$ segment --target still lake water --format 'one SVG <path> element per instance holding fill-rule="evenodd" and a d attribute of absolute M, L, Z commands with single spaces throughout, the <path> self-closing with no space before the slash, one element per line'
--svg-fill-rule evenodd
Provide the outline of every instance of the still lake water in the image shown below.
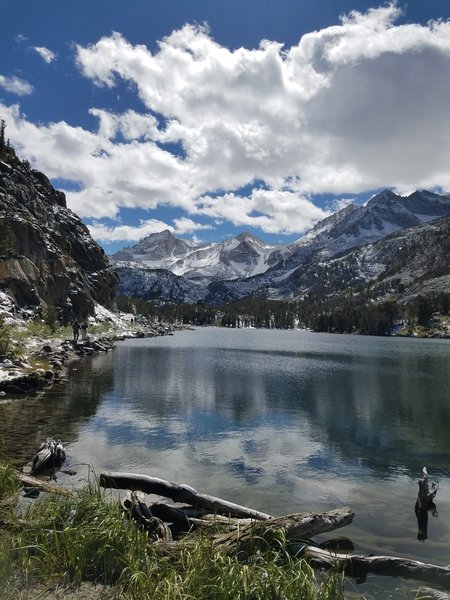
<path fill-rule="evenodd" d="M 69 464 L 90 463 L 97 473 L 103 470 L 132 471 L 192 485 L 198 490 L 276 515 L 307 510 L 326 510 L 349 505 L 356 513 L 354 523 L 336 533 L 352 538 L 356 552 L 404 556 L 441 565 L 450 565 L 450 341 L 316 334 L 300 331 L 201 328 L 172 336 L 120 342 L 114 351 L 72 364 L 70 377 L 64 385 L 55 386 L 44 398 L 0 405 L 0 453 L 24 461 L 32 457 L 38 443 L 49 435 L 59 435 L 67 445 Z M 431 479 L 441 482 L 436 500 L 438 518 L 429 517 L 427 541 L 418 541 L 414 507 L 422 466 L 426 465 Z"/>

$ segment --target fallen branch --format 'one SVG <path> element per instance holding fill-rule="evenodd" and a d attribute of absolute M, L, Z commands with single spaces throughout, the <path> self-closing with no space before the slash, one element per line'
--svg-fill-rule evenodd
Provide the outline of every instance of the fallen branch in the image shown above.
<path fill-rule="evenodd" d="M 149 509 L 153 516 L 157 517 L 163 521 L 171 524 L 172 533 L 177 537 L 181 534 L 186 533 L 194 529 L 204 528 L 217 531 L 220 529 L 229 531 L 242 525 L 251 523 L 254 519 L 240 519 L 222 515 L 215 513 L 205 512 L 204 510 L 196 511 L 191 508 L 193 507 L 186 506 L 182 508 L 178 508 L 159 502 L 149 505 Z"/>
<path fill-rule="evenodd" d="M 141 491 L 147 494 L 154 494 L 169 498 L 176 502 L 181 502 L 190 504 L 196 508 L 201 508 L 209 511 L 236 517 L 250 518 L 260 520 L 266 520 L 271 519 L 270 515 L 212 496 L 199 493 L 193 488 L 184 484 L 171 483 L 165 480 L 149 476 L 130 473 L 109 472 L 107 473 L 101 473 L 99 480 L 100 485 L 106 488 L 125 489 L 133 491 Z"/>
<path fill-rule="evenodd" d="M 375 575 L 406 578 L 437 585 L 446 589 L 450 589 L 450 568 L 438 566 L 404 558 L 385 556 L 362 556 L 331 552 L 317 547 L 308 546 L 306 553 L 310 560 L 311 565 L 316 568 L 332 568 L 338 564 L 343 568 L 345 573 L 361 582 L 365 580 L 367 574 L 370 573 Z"/>
<path fill-rule="evenodd" d="M 73 496 L 72 492 L 59 486 L 54 485 L 35 477 L 16 471 L 16 474 L 21 483 L 26 486 L 35 487 L 41 490 L 51 493 L 64 496 Z"/>

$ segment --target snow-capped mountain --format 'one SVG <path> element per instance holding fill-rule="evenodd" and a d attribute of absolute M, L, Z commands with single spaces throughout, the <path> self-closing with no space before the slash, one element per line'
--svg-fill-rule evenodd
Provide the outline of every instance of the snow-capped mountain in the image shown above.
<path fill-rule="evenodd" d="M 325 250 L 327 254 L 332 255 L 346 249 L 371 243 L 403 228 L 412 227 L 450 213 L 450 198 L 426 191 L 417 191 L 407 197 L 400 196 L 389 190 L 385 190 L 375 196 L 364 206 L 349 205 L 343 209 L 320 222 L 308 233 L 295 243 L 298 249 L 307 246 Z"/>
<path fill-rule="evenodd" d="M 396 292 L 402 301 L 420 293 L 421 289 L 438 292 L 450 292 L 450 262 L 449 258 L 450 222 L 450 214 L 412 227 L 400 229 L 387 236 L 372 243 L 350 249 L 325 261 L 319 253 L 307 266 L 298 269 L 285 279 L 277 290 L 277 294 L 282 297 L 300 297 L 312 293 L 320 297 L 335 296 L 351 288 L 354 295 L 367 290 L 368 285 L 384 290 L 388 294 Z"/>
<path fill-rule="evenodd" d="M 131 288 L 137 296 L 165 302 L 196 302 L 200 300 L 215 305 L 231 302 L 262 291 L 271 298 L 291 298 L 308 292 L 308 286 L 315 287 L 324 267 L 336 258 L 358 248 L 366 247 L 406 228 L 413 230 L 421 225 L 450 213 L 450 198 L 426 191 L 417 191 L 405 198 L 385 190 L 371 199 L 365 206 L 350 205 L 323 220 L 293 244 L 272 246 L 265 244 L 251 234 L 243 234 L 231 240 L 199 246 L 176 238 L 168 231 L 151 235 L 137 245 L 117 253 L 111 257 L 118 267 L 120 276 L 119 293 L 133 295 Z M 172 278 L 166 272 L 162 286 L 162 270 L 170 271 Z M 158 275 L 152 271 L 157 268 L 161 270 Z M 142 281 L 142 286 L 137 284 L 136 277 Z M 129 282 L 133 271 L 133 286 Z"/>
<path fill-rule="evenodd" d="M 164 231 L 147 236 L 135 245 L 131 247 L 127 247 L 121 250 L 110 257 L 113 262 L 118 263 L 126 263 L 154 269 L 170 269 L 182 257 L 183 257 L 199 247 L 191 241 L 175 238 L 168 229 Z"/>
<path fill-rule="evenodd" d="M 174 237 L 169 230 L 150 235 L 132 247 L 123 249 L 111 256 L 111 260 L 119 267 L 126 267 L 156 269 L 166 269 L 177 275 L 202 284 L 217 280 L 228 280 L 251 277 L 264 272 L 289 252 L 285 249 L 277 246 L 264 244 L 262 241 L 248 233 L 244 233 L 232 239 L 222 242 L 199 245 Z"/>

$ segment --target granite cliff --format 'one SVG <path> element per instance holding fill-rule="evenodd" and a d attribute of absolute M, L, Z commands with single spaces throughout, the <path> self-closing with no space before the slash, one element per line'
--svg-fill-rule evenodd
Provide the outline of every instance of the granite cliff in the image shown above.
<path fill-rule="evenodd" d="M 19 308 L 23 307 L 42 308 L 53 306 L 60 310 L 62 320 L 66 322 L 74 317 L 83 318 L 94 314 L 95 302 L 107 307 L 112 304 L 118 279 L 103 250 L 91 237 L 87 228 L 81 221 L 66 205 L 65 195 L 53 187 L 45 175 L 29 167 L 28 163 L 17 158 L 11 148 L 9 154 L 0 161 L 0 289 L 8 294 Z"/>

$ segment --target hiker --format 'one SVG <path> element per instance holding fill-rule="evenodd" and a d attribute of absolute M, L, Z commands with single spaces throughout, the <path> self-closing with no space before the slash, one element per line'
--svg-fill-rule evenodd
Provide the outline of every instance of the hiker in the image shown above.
<path fill-rule="evenodd" d="M 81 326 L 82 335 L 82 339 L 84 340 L 87 339 L 87 332 L 88 326 L 87 322 L 83 322 Z"/>
<path fill-rule="evenodd" d="M 78 321 L 79 320 L 75 319 L 72 324 L 73 336 L 74 341 L 77 341 L 79 337 L 80 326 Z"/>

